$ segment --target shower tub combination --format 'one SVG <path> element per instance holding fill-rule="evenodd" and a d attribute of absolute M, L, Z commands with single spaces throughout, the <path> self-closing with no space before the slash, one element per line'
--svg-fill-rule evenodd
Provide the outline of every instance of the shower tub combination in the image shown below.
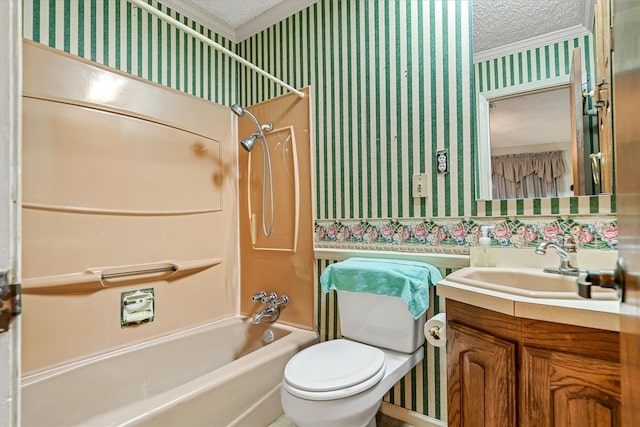
<path fill-rule="evenodd" d="M 285 365 L 290 358 L 302 349 L 318 341 L 316 333 L 276 324 L 252 324 L 251 319 L 236 317 L 213 322 L 208 324 L 23 378 L 22 383 L 22 422 L 23 426 L 48 425 L 148 425 L 152 426 L 205 425 L 220 426 L 267 425 L 282 414 L 279 390 Z"/>

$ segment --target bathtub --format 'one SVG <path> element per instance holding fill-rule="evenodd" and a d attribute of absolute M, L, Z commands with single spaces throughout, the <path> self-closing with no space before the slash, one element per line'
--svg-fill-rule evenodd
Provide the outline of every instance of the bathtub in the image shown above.
<path fill-rule="evenodd" d="M 290 357 L 305 347 L 317 342 L 317 334 L 311 332 L 276 324 L 253 325 L 249 318 L 235 317 L 208 324 L 22 378 L 22 425 L 26 427 L 72 425 L 101 426 L 115 425 L 184 426 L 265 426 L 282 415 L 279 390 L 285 364 Z M 263 334 L 274 340 L 269 344 L 264 343 Z"/>

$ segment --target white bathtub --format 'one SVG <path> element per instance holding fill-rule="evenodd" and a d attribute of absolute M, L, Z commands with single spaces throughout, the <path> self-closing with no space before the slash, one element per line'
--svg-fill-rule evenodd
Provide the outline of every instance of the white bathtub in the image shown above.
<path fill-rule="evenodd" d="M 63 426 L 75 425 L 98 426 L 118 425 L 183 426 L 266 426 L 282 414 L 279 398 L 279 388 L 285 364 L 294 353 L 318 340 L 315 333 L 275 324 L 253 325 L 248 319 L 237 317 L 219 321 L 55 369 L 22 378 L 22 426 Z M 270 344 L 263 344 L 262 336 L 265 329 L 272 329 L 276 340 Z"/>

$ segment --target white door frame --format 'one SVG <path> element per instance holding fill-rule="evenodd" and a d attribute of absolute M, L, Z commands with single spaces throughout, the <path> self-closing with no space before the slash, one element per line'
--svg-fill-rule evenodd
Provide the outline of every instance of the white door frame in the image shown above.
<path fill-rule="evenodd" d="M 21 155 L 22 37 L 22 0 L 4 0 L 0 6 L 0 64 L 4 64 L 0 72 L 0 271 L 8 271 L 5 282 L 5 290 L 21 282 L 20 260 L 21 200 L 20 193 Z M 0 333 L 0 426 L 20 426 L 20 316 L 11 319 L 8 331 Z M 20 303 L 18 294 L 17 304 L 19 308 Z M 6 302 L 4 308 L 8 307 Z"/>

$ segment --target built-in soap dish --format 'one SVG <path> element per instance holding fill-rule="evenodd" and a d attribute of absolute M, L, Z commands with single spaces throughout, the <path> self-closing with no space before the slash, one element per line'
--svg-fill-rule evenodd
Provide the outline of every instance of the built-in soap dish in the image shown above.
<path fill-rule="evenodd" d="M 143 289 L 125 292 L 121 293 L 121 327 L 124 328 L 131 326 L 135 326 L 144 323 L 150 322 L 154 320 L 154 291 L 152 287 L 147 289 Z"/>

